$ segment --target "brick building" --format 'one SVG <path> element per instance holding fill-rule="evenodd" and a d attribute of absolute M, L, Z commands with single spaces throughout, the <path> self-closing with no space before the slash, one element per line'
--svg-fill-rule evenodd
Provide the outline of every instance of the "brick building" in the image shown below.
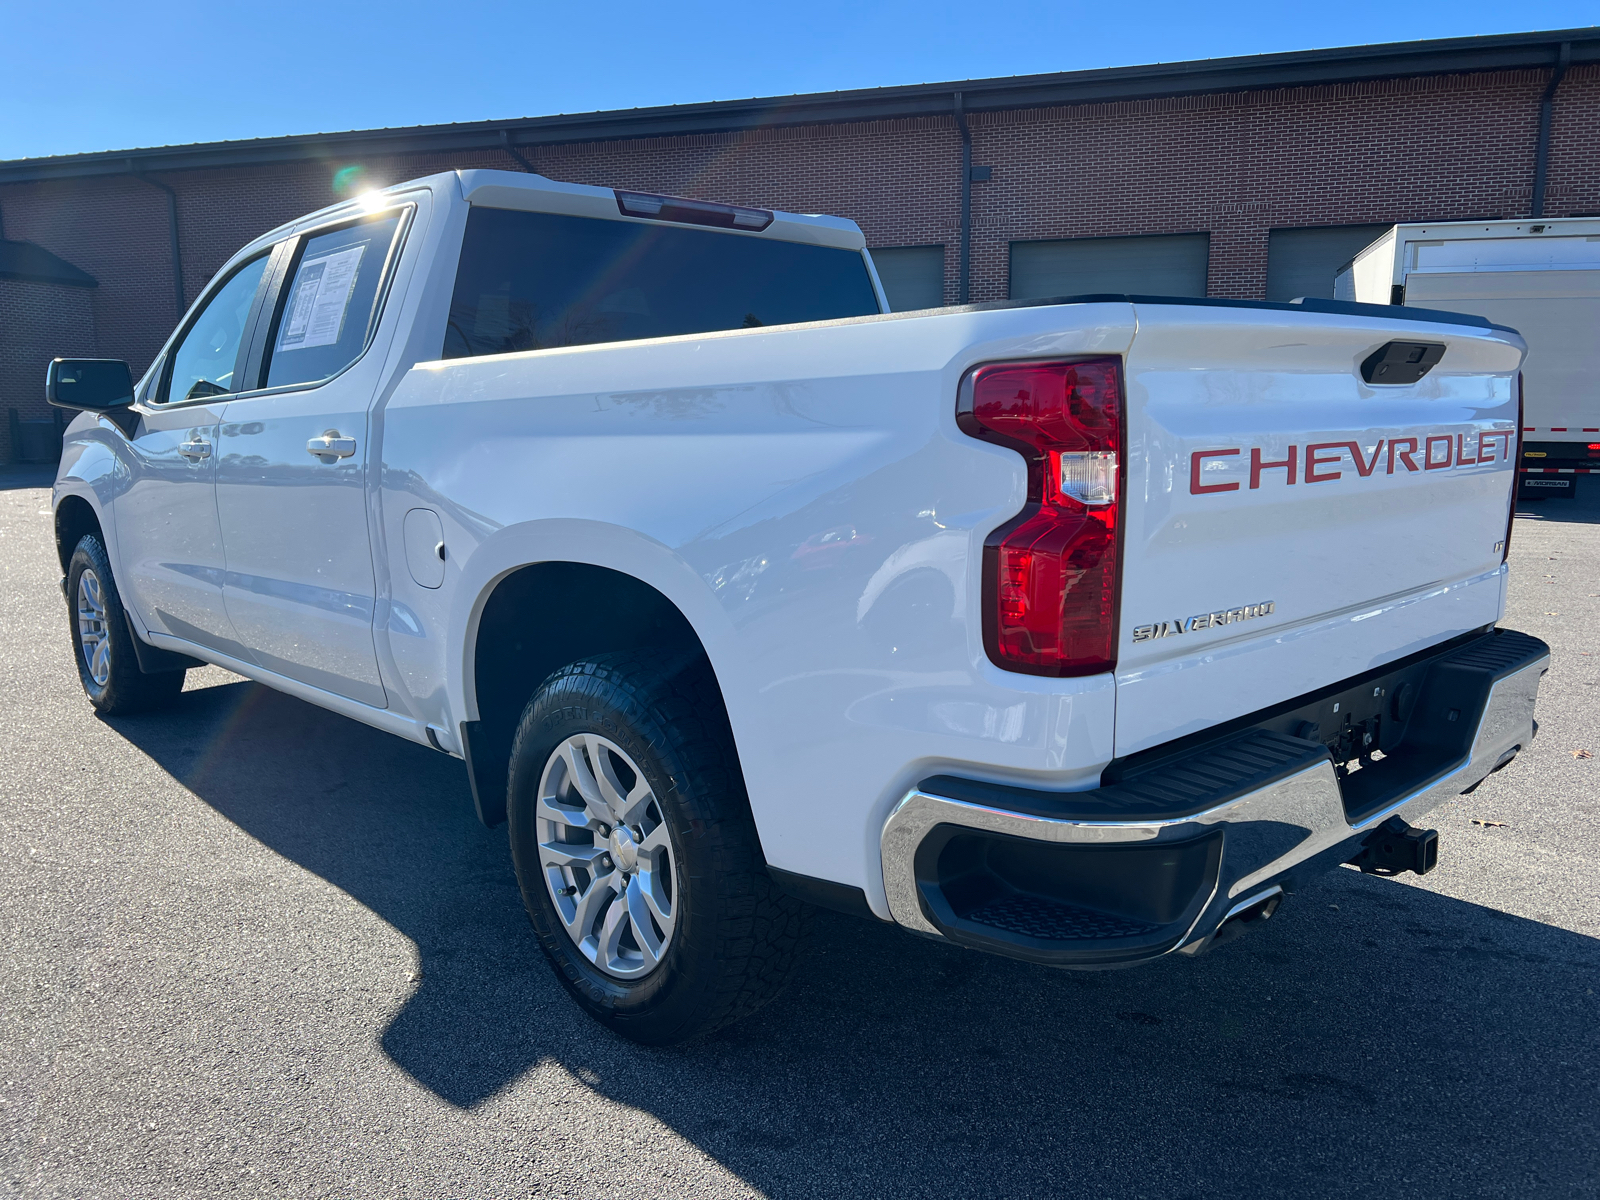
<path fill-rule="evenodd" d="M 897 307 L 1091 291 L 1157 292 L 1274 299 L 1331 293 L 1333 271 L 1387 223 L 1600 213 L 1600 27 L 544 118 L 252 140 L 0 162 L 0 410 L 0 460 L 44 445 L 43 367 L 51 355 L 76 352 L 128 359 L 141 372 L 205 282 L 237 247 L 264 230 L 351 193 L 459 166 L 535 171 L 556 179 L 850 217 L 864 229 Z"/>

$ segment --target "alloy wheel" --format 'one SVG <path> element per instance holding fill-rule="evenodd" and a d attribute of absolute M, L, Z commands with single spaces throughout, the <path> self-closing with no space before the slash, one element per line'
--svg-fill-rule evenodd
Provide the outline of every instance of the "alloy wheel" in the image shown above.
<path fill-rule="evenodd" d="M 569 937 L 588 960 L 609 975 L 628 980 L 648 974 L 663 958 L 674 934 L 679 890 L 674 848 L 658 801 L 639 766 L 612 741 L 593 733 L 568 737 L 552 753 L 542 771 L 535 814 L 540 865 L 554 908 Z"/>
<path fill-rule="evenodd" d="M 86 567 L 79 576 L 76 608 L 81 652 L 87 669 L 96 686 L 104 687 L 109 680 L 111 671 L 111 648 L 105 600 L 101 583 L 93 570 Z"/>

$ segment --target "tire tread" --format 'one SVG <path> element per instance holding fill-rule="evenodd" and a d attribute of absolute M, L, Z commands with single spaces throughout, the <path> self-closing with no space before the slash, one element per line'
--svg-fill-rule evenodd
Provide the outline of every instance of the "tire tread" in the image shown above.
<path fill-rule="evenodd" d="M 649 1040 L 672 1043 L 706 1035 L 750 1015 L 777 994 L 787 980 L 806 933 L 806 909 L 777 889 L 768 875 L 744 789 L 742 773 L 715 680 L 703 656 L 664 664 L 634 652 L 618 652 L 574 663 L 553 673 L 530 701 L 513 743 L 512 762 L 519 762 L 526 740 L 537 735 L 540 699 L 570 679 L 570 693 L 588 694 L 614 705 L 619 691 L 642 718 L 642 729 L 655 729 L 670 746 L 670 756 L 653 746 L 661 762 L 676 760 L 682 768 L 671 784 L 687 802 L 718 870 L 714 879 L 696 878 L 696 887 L 713 886 L 719 894 L 719 920 L 714 935 L 717 976 L 686 1027 Z"/>
<path fill-rule="evenodd" d="M 156 710 L 170 705 L 183 690 L 186 673 L 183 669 L 146 674 L 140 669 L 132 641 L 133 635 L 105 547 L 97 534 L 89 533 L 80 538 L 69 561 L 67 602 L 72 651 L 84 689 L 94 709 L 107 716 L 124 716 Z M 111 670 L 105 687 L 96 686 L 85 665 L 78 636 L 76 604 L 77 579 L 84 567 L 92 567 L 101 584 L 111 645 Z"/>

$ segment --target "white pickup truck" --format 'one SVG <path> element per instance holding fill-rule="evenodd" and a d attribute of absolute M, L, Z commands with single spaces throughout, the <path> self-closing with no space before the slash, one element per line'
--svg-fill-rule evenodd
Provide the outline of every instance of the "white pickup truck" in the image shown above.
<path fill-rule="evenodd" d="M 75 409 L 54 493 L 56 530 L 79 675 L 97 709 L 122 714 L 171 700 L 190 667 L 206 661 L 465 761 L 480 818 L 507 824 L 526 909 L 558 976 L 579 1004 L 628 1038 L 667 1044 L 746 1014 L 783 981 L 808 901 L 1039 964 L 1096 969 L 1203 950 L 1269 915 L 1302 878 L 1345 861 L 1380 874 L 1432 867 L 1437 837 L 1409 822 L 1507 764 L 1529 740 L 1545 645 L 1496 625 L 1503 612 L 1523 340 L 1481 318 L 1385 306 L 1092 296 L 889 314 L 860 231 L 851 222 L 552 182 L 534 175 L 462 170 L 396 186 L 266 233 L 229 260 L 137 385 L 122 362 L 57 359 L 46 381 L 51 402 Z"/>

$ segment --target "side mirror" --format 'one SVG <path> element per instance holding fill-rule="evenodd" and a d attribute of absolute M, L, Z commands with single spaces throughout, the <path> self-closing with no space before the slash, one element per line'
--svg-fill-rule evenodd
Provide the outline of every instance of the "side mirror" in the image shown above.
<path fill-rule="evenodd" d="M 133 400 L 133 382 L 129 365 L 122 360 L 99 359 L 70 359 L 56 358 L 48 365 L 46 385 L 46 399 L 49 404 L 68 409 L 106 412 L 131 406 Z"/>

